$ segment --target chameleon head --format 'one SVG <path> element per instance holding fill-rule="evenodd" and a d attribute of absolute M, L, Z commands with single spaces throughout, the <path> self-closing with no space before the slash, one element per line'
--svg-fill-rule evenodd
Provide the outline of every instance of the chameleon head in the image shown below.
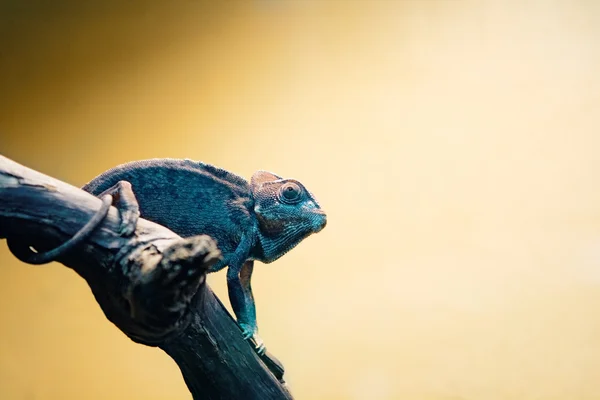
<path fill-rule="evenodd" d="M 326 215 L 315 198 L 299 181 L 292 179 L 284 179 L 274 174 L 264 171 L 258 171 L 252 176 L 251 185 L 254 201 L 254 210 L 258 221 L 259 235 L 262 253 L 257 259 L 266 263 L 274 261 L 293 248 L 304 239 L 312 234 L 320 231 L 326 226 L 327 220 Z"/>

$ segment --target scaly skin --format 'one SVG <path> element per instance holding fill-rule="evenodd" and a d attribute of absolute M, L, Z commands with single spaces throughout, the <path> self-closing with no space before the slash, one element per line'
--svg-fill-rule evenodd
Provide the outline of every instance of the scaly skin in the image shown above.
<path fill-rule="evenodd" d="M 253 338 L 259 355 L 267 351 L 258 333 L 255 304 L 251 288 L 251 278 L 255 260 L 265 263 L 273 262 L 289 251 L 308 236 L 323 229 L 326 224 L 326 216 L 312 194 L 298 180 L 286 179 L 265 171 L 256 172 L 249 183 L 241 177 L 211 165 L 186 159 L 151 159 L 123 164 L 105 172 L 86 184 L 82 189 L 99 197 L 108 194 L 112 195 L 121 215 L 121 233 L 125 236 L 132 235 L 139 217 L 161 224 L 183 237 L 207 234 L 215 239 L 223 256 L 222 261 L 212 266 L 210 273 L 228 267 L 227 280 L 230 301 L 245 339 Z"/>

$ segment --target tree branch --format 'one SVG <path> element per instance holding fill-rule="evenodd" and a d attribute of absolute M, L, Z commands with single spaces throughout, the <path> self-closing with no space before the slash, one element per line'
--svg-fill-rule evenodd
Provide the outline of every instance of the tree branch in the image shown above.
<path fill-rule="evenodd" d="M 20 259 L 33 263 L 48 261 L 45 257 L 51 255 L 85 279 L 107 318 L 135 342 L 161 348 L 175 360 L 194 399 L 292 399 L 282 378 L 284 368 L 269 352 L 260 358 L 248 342 L 243 340 L 239 327 L 205 282 L 206 270 L 219 259 L 220 253 L 214 241 L 206 235 L 183 238 L 162 226 L 140 218 L 134 236 L 124 238 L 118 234 L 120 221 L 117 209 L 108 206 L 107 199 L 99 199 L 75 187 L 32 170 L 0 155 L 0 238 L 7 238 L 11 251 Z M 95 223 L 99 225 L 87 236 L 82 233 Z M 38 254 L 32 253 L 28 246 L 35 248 Z"/>

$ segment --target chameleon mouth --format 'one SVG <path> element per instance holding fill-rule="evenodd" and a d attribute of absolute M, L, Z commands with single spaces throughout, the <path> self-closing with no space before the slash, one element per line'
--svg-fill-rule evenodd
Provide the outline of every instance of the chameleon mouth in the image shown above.
<path fill-rule="evenodd" d="M 317 233 L 324 229 L 327 224 L 327 217 L 325 213 L 323 211 L 319 210 L 314 210 L 314 221 L 315 233 Z"/>

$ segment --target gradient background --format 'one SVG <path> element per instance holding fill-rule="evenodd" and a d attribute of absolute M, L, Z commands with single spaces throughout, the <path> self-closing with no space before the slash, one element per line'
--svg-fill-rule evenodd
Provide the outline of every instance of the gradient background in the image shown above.
<path fill-rule="evenodd" d="M 249 178 L 257 168 L 302 180 L 317 197 L 329 216 L 327 228 L 272 265 L 258 265 L 253 279 L 260 329 L 268 348 L 284 362 L 292 389 L 298 399 L 600 399 L 600 1 L 390 1 L 104 2 L 100 5 L 17 0 L 0 3 L 0 154 L 78 186 L 121 162 L 154 157 L 186 157 L 213 163 Z M 84 281 L 59 263 L 39 268 L 20 264 L 0 242 L 0 399 L 191 399 L 176 365 L 163 351 L 134 344 L 105 319 Z M 210 285 L 226 300 L 224 272 L 210 276 Z"/>

